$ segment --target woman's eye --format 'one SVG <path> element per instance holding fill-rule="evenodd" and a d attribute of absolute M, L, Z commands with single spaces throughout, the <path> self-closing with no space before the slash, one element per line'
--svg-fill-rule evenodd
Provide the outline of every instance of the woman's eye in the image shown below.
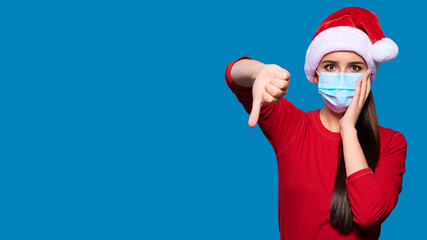
<path fill-rule="evenodd" d="M 335 66 L 333 65 L 326 65 L 325 68 L 327 70 L 334 70 L 335 68 Z"/>
<path fill-rule="evenodd" d="M 356 66 L 351 66 L 351 70 L 356 71 L 362 70 L 361 69 L 361 67 L 354 65 Z"/>

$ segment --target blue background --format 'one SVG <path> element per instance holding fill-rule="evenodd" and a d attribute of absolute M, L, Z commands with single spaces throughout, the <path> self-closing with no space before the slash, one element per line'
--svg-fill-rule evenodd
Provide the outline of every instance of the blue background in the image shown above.
<path fill-rule="evenodd" d="M 248 116 L 225 83 L 224 74 L 227 64 L 245 55 L 265 63 L 275 63 L 288 70 L 292 75 L 288 99 L 305 111 L 321 108 L 324 104 L 315 86 L 306 80 L 303 69 L 306 50 L 319 24 L 330 14 L 356 2 L 338 1 L 166 1 L 155 3 L 135 1 L 55 1 L 1 3 L 0 10 L 2 36 L 1 43 L 1 164 L 0 168 L 1 192 L 0 239 L 265 239 L 279 239 L 277 168 L 274 151 L 258 127 L 252 129 L 247 126 Z M 402 192 L 396 207 L 382 227 L 381 239 L 417 239 L 424 231 L 424 174 L 426 166 L 423 137 L 426 133 L 424 112 L 426 81 L 425 72 L 425 11 L 415 0 L 392 5 L 388 0 L 358 4 L 376 13 L 386 36 L 398 43 L 400 54 L 395 60 L 381 65 L 373 88 L 380 124 L 403 133 L 409 145 Z"/>

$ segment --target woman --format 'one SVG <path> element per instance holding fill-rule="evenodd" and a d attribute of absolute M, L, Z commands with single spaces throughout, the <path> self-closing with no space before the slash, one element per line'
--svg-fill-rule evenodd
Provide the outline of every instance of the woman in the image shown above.
<path fill-rule="evenodd" d="M 337 11 L 324 20 L 315 34 L 306 54 L 305 72 L 309 81 L 318 85 L 319 92 L 326 103 L 322 109 L 306 112 L 297 108 L 283 96 L 288 92 L 290 76 L 289 72 L 275 64 L 264 64 L 245 56 L 238 59 L 227 66 L 225 76 L 227 84 L 250 115 L 249 126 L 254 127 L 257 123 L 276 153 L 279 175 L 279 226 L 281 239 L 379 239 L 381 225 L 397 204 L 398 196 L 402 189 L 402 177 L 405 171 L 405 163 L 407 144 L 403 135 L 396 131 L 378 125 L 374 101 L 370 86 L 375 79 L 379 63 L 390 61 L 397 56 L 398 48 L 391 39 L 385 38 L 375 14 L 362 8 L 350 7 Z"/>

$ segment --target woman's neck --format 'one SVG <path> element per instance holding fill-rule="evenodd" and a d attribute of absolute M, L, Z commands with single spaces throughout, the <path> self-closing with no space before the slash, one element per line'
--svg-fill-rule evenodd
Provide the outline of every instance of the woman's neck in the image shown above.
<path fill-rule="evenodd" d="M 337 113 L 333 111 L 325 104 L 325 105 L 320 111 L 320 118 L 322 123 L 329 131 L 334 132 L 340 132 L 340 128 L 339 123 L 340 119 L 344 116 L 345 112 L 341 113 Z"/>

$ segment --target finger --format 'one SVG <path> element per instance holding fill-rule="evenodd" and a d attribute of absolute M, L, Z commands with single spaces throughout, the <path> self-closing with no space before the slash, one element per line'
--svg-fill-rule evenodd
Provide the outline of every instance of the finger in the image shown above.
<path fill-rule="evenodd" d="M 362 80 L 364 78 L 359 78 L 357 82 L 355 91 L 352 101 L 353 103 L 353 101 L 357 103 L 359 101 L 360 91 Z"/>
<path fill-rule="evenodd" d="M 287 89 L 289 85 L 289 81 L 285 81 L 287 80 L 272 78 L 274 79 L 271 79 L 270 83 L 275 86 L 282 90 L 283 90 Z"/>
<path fill-rule="evenodd" d="M 248 124 L 251 128 L 255 127 L 258 121 L 259 117 L 260 110 L 262 105 L 263 104 L 262 99 L 254 99 L 253 101 L 252 108 L 249 119 Z"/>
<path fill-rule="evenodd" d="M 266 92 L 270 94 L 272 96 L 276 98 L 279 98 L 283 96 L 284 95 L 284 91 L 277 87 L 269 83 L 268 82 L 265 86 L 265 88 Z"/>
<path fill-rule="evenodd" d="M 290 74 L 287 70 L 283 69 L 283 70 L 276 73 L 275 73 L 274 77 L 278 79 L 287 80 L 291 79 L 290 78 Z"/>
<path fill-rule="evenodd" d="M 274 97 L 269 94 L 270 93 L 264 92 L 262 94 L 263 101 L 269 103 L 269 104 L 273 104 L 279 102 L 281 99 L 281 97 L 279 98 Z"/>
<path fill-rule="evenodd" d="M 367 76 L 368 76 L 367 72 L 368 72 L 367 70 L 363 76 L 362 83 L 360 91 L 360 95 L 358 103 L 363 106 L 365 100 L 366 90 Z"/>

